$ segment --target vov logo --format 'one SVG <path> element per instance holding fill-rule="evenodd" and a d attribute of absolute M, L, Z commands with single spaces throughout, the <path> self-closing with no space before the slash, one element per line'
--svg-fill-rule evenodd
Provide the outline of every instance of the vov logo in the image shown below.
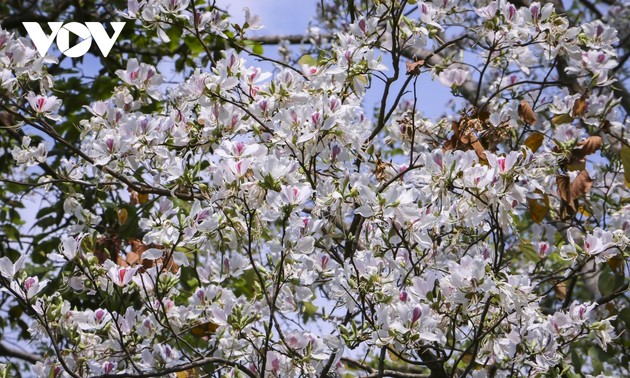
<path fill-rule="evenodd" d="M 39 23 L 35 22 L 22 22 L 27 32 L 41 56 L 45 56 L 56 36 L 57 46 L 62 53 L 68 57 L 75 58 L 85 55 L 89 50 L 92 44 L 92 40 L 95 41 L 103 56 L 106 58 L 125 25 L 125 22 L 111 22 L 110 24 L 114 31 L 113 36 L 110 37 L 101 23 L 95 22 L 87 22 L 84 24 L 76 22 L 72 22 L 65 24 L 62 22 L 47 22 L 51 30 L 51 35 L 46 35 Z M 70 48 L 70 32 L 81 38 L 79 42 Z"/>

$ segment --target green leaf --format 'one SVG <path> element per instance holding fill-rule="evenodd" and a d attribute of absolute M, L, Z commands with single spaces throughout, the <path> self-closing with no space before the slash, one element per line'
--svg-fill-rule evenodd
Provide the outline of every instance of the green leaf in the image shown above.
<path fill-rule="evenodd" d="M 18 241 L 20 236 L 19 230 L 14 226 L 11 224 L 4 224 L 2 227 L 4 234 L 11 240 Z"/>
<path fill-rule="evenodd" d="M 303 55 L 298 61 L 298 63 L 300 66 L 305 65 L 309 66 L 314 67 L 318 65 L 317 61 L 313 56 L 306 54 L 307 55 Z"/>
<path fill-rule="evenodd" d="M 630 307 L 624 307 L 618 314 L 618 319 L 622 320 L 626 325 L 626 329 L 630 329 Z"/>
<path fill-rule="evenodd" d="M 598 346 L 594 345 L 588 349 L 588 354 L 591 358 L 592 365 L 594 371 L 593 374 L 597 375 L 603 372 L 603 363 L 610 359 L 611 356 L 609 355 Z"/>
<path fill-rule="evenodd" d="M 598 281 L 598 286 L 600 293 L 604 296 L 610 295 L 616 291 L 620 287 L 624 284 L 624 276 L 615 274 L 608 265 L 604 265 L 600 274 Z"/>
<path fill-rule="evenodd" d="M 252 52 L 255 54 L 261 55 L 265 52 L 264 51 L 262 44 L 258 43 L 255 43 L 252 47 Z"/>
<path fill-rule="evenodd" d="M 311 302 L 303 302 L 303 311 L 302 318 L 303 322 L 307 322 L 310 319 L 314 319 L 316 314 L 318 310 L 318 307 L 316 306 Z"/>
<path fill-rule="evenodd" d="M 521 244 L 520 249 L 527 260 L 534 262 L 538 262 L 541 259 L 537 252 L 534 249 L 533 245 L 530 243 L 525 243 Z"/>
<path fill-rule="evenodd" d="M 571 361 L 575 371 L 580 372 L 581 370 L 582 364 L 582 360 L 576 350 L 577 349 L 571 349 Z"/>
<path fill-rule="evenodd" d="M 243 272 L 243 273 L 239 278 L 225 281 L 228 287 L 233 287 L 234 294 L 238 297 L 242 295 L 249 299 L 251 299 L 255 297 L 258 291 L 259 286 L 257 281 L 257 277 L 254 269 L 250 269 Z"/>

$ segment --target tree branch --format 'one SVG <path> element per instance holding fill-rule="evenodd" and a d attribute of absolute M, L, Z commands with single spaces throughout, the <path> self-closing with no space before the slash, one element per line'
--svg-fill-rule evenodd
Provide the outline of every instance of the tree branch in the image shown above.
<path fill-rule="evenodd" d="M 5 343 L 0 341 L 0 355 L 5 356 L 11 358 L 17 358 L 34 364 L 37 362 L 44 361 L 41 357 L 35 354 L 24 351 L 7 346 Z"/>

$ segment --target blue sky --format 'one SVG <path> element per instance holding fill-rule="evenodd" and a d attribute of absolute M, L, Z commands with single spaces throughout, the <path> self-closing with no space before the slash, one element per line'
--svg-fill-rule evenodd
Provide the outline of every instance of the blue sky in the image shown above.
<path fill-rule="evenodd" d="M 261 17 L 264 28 L 252 32 L 252 34 L 259 35 L 304 34 L 316 12 L 317 0 L 217 0 L 217 6 L 229 11 L 236 21 L 242 22 L 244 18 L 243 8 L 248 7 L 251 13 Z M 445 114 L 447 102 L 453 98 L 450 89 L 436 81 L 432 81 L 429 73 L 423 73 L 417 82 L 418 108 L 424 115 L 434 118 Z M 366 112 L 370 117 L 373 113 L 372 108 L 380 102 L 383 86 L 379 81 L 375 80 L 372 87 L 368 92 L 365 99 Z M 404 75 L 394 85 L 394 89 L 400 88 L 405 79 Z M 391 74 L 391 61 L 384 59 L 384 64 L 390 67 L 389 74 Z M 266 47 L 266 53 L 273 53 L 272 47 Z M 406 97 L 412 99 L 411 95 Z"/>

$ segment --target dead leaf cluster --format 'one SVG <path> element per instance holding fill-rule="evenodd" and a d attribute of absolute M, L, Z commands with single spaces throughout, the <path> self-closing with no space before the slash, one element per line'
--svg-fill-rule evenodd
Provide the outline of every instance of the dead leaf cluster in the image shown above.
<path fill-rule="evenodd" d="M 486 162 L 485 149 L 493 150 L 499 142 L 505 140 L 509 135 L 509 121 L 504 122 L 497 126 L 492 125 L 489 121 L 490 114 L 485 110 L 478 110 L 474 108 L 467 112 L 463 112 L 461 120 L 452 122 L 453 134 L 449 140 L 444 143 L 443 147 L 444 151 L 457 150 L 465 151 L 470 150 L 474 150 L 480 161 Z"/>
<path fill-rule="evenodd" d="M 586 157 L 600 149 L 602 145 L 602 139 L 598 136 L 592 136 L 579 142 L 575 146 L 560 164 L 561 170 L 565 172 L 574 171 L 580 171 L 573 181 L 571 181 L 568 173 L 559 173 L 556 177 L 556 182 L 561 203 L 560 210 L 560 214 L 562 218 L 573 216 L 579 208 L 577 199 L 591 190 L 593 181 L 586 169 Z M 553 152 L 560 152 L 560 148 L 556 145 Z"/>
<path fill-rule="evenodd" d="M 131 247 L 131 251 L 124 253 L 122 246 L 122 240 L 115 234 L 110 236 L 103 236 L 97 239 L 94 254 L 101 265 L 108 259 L 113 261 L 118 265 L 122 267 L 134 267 L 139 265 L 142 272 L 155 266 L 155 265 L 162 266 L 162 270 L 168 270 L 175 274 L 179 270 L 179 266 L 173 261 L 169 253 L 165 250 L 167 256 L 159 258 L 155 260 L 143 259 L 142 254 L 151 248 L 161 249 L 164 250 L 164 246 L 151 244 L 147 245 L 138 239 L 131 239 L 126 242 Z"/>

